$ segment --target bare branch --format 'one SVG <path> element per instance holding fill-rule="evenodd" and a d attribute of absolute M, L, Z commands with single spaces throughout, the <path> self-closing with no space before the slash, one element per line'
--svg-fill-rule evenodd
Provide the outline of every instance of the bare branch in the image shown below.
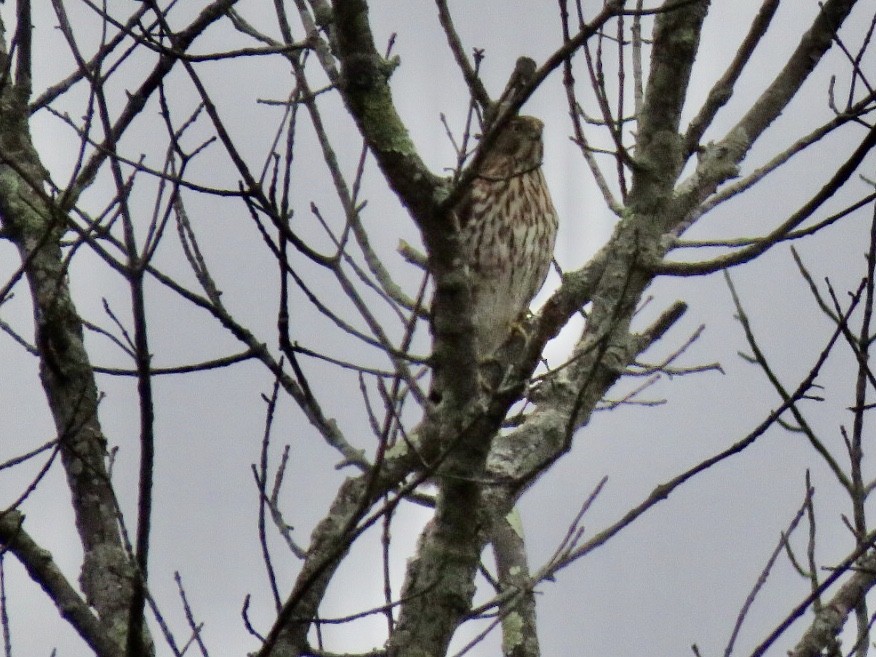
<path fill-rule="evenodd" d="M 717 113 L 732 96 L 736 82 L 751 60 L 752 54 L 768 30 L 779 4 L 780 0 L 764 0 L 746 35 L 727 70 L 715 83 L 710 90 L 706 100 L 697 115 L 691 122 L 684 137 L 685 150 L 688 156 L 696 150 L 704 133 L 708 129 Z"/>
<path fill-rule="evenodd" d="M 436 0 L 440 23 L 448 40 L 448 44 L 468 86 L 473 98 L 480 106 L 484 112 L 491 107 L 492 103 L 486 90 L 475 69 L 468 60 L 458 34 L 455 29 L 446 0 Z"/>
<path fill-rule="evenodd" d="M 104 628 L 89 606 L 69 583 L 48 552 L 37 545 L 22 527 L 24 515 L 17 511 L 6 511 L 0 515 L 0 542 L 4 551 L 8 550 L 17 557 L 33 580 L 40 585 L 58 609 L 60 613 L 99 657 L 122 657 L 124 653 L 120 646 L 107 635 Z"/>

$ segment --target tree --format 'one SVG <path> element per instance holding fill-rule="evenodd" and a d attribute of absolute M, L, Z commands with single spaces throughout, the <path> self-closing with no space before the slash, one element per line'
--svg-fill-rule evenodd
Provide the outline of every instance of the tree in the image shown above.
<path fill-rule="evenodd" d="M 20 576 L 6 593 L 3 626 L 14 639 L 20 600 L 43 594 L 96 655 L 182 654 L 190 642 L 209 652 L 190 594 L 217 583 L 177 578 L 188 627 L 177 627 L 159 585 L 194 529 L 181 520 L 186 496 L 213 502 L 198 514 L 242 537 L 248 517 L 229 512 L 248 501 L 259 522 L 248 550 L 264 559 L 264 585 L 250 576 L 249 597 L 218 601 L 226 609 L 240 607 L 257 655 L 329 654 L 328 628 L 383 617 L 386 645 L 359 638 L 356 654 L 443 655 L 477 645 L 496 629 L 507 655 L 539 655 L 535 594 L 547 579 L 561 578 L 648 516 L 659 502 L 781 427 L 806 436 L 813 461 L 825 465 L 850 501 L 852 542 L 825 577 L 815 556 L 816 513 L 808 477 L 803 502 L 779 544 L 797 565 L 794 531 L 806 517 L 812 536 L 801 573 L 811 594 L 787 599 L 752 645 L 758 655 L 788 640 L 797 654 L 839 654 L 837 635 L 848 626 L 858 655 L 868 652 L 873 531 L 867 520 L 868 481 L 863 453 L 872 374 L 868 368 L 876 241 L 871 239 L 864 282 L 846 300 L 810 283 L 829 329 L 826 346 L 794 345 L 800 359 L 813 355 L 794 387 L 783 383 L 732 288 L 752 356 L 782 400 L 700 463 L 685 458 L 672 477 L 598 529 L 581 525 L 605 486 L 597 478 L 552 557 L 533 569 L 512 509 L 565 458 L 599 409 L 651 404 L 644 391 L 661 378 L 704 376 L 719 365 L 680 365 L 696 336 L 677 336 L 688 303 L 673 301 L 651 315 L 647 296 L 654 285 L 756 264 L 782 242 L 818 233 L 819 245 L 874 205 L 853 180 L 876 142 L 867 118 L 875 103 L 866 68 L 875 13 L 870 3 L 832 0 L 792 10 L 775 0 L 734 5 L 745 32 L 708 86 L 694 61 L 712 54 L 702 35 L 717 11 L 705 1 L 558 3 L 559 37 L 530 44 L 548 55 L 503 62 L 504 92 L 481 69 L 498 45 L 487 32 L 464 38 L 468 5 L 377 9 L 360 0 L 275 2 L 270 16 L 263 4 L 224 0 L 190 3 L 52 3 L 53 16 L 23 0 L 6 6 L 0 97 L 0 219 L 8 247 L 0 302 L 7 309 L 28 298 L 34 327 L 19 315 L 2 323 L 8 359 L 30 355 L 23 375 L 41 381 L 56 435 L 39 442 L 40 421 L 7 412 L 13 450 L 3 456 L 7 508 L 0 518 L 1 543 L 37 586 L 25 587 Z M 473 344 L 470 285 L 451 213 L 508 120 L 552 84 L 565 93 L 569 122 L 546 130 L 570 132 L 605 207 L 618 218 L 612 234 L 593 257 L 566 265 L 540 311 L 521 318 L 492 359 L 478 361 Z M 451 93 L 444 124 L 456 158 L 450 174 L 430 165 L 414 126 L 436 121 L 396 90 L 407 67 L 375 31 L 425 14 L 440 28 L 467 93 Z M 852 349 L 857 381 L 845 457 L 806 418 L 824 367 L 844 340 Z M 715 239 L 723 203 L 779 192 L 777 177 L 803 160 L 819 182 L 783 191 L 793 210 L 765 205 L 754 238 Z M 383 548 L 372 562 L 383 600 L 342 618 L 324 618 L 339 573 L 376 534 Z M 62 469 L 82 558 L 74 575 L 48 554 L 43 491 Z M 243 435 L 233 449 L 253 460 L 254 491 L 223 488 L 230 476 L 199 434 L 209 417 Z M 185 489 L 187 480 L 164 478 L 179 468 L 207 470 L 213 490 Z M 545 346 L 563 330 L 575 347 L 561 358 L 544 359 Z M 777 120 L 803 103 L 802 132 L 789 138 Z M 224 389 L 245 396 L 234 406 L 192 407 Z M 771 50 L 770 36 L 803 21 L 790 48 Z M 403 542 L 416 508 L 429 515 L 415 546 Z M 208 535 L 196 551 L 219 572 L 234 567 L 215 558 Z M 137 407 L 137 428 L 108 431 L 105 417 L 129 417 Z M 304 503 L 319 481 L 337 483 L 330 500 Z M 337 480 L 316 440 L 331 448 L 345 477 Z M 297 515 L 313 525 L 311 537 L 287 523 Z M 813 87 L 828 88 L 828 103 L 812 106 Z M 797 255 L 804 281 L 815 279 Z M 354 595 L 369 588 L 363 571 Z"/>

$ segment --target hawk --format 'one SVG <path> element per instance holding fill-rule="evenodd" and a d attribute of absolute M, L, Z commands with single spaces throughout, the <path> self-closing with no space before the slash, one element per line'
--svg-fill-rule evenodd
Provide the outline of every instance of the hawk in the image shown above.
<path fill-rule="evenodd" d="M 514 323 L 528 308 L 529 304 L 544 282 L 551 263 L 558 224 L 557 215 L 541 168 L 543 156 L 542 121 L 532 116 L 516 116 L 507 123 L 479 168 L 470 188 L 454 210 L 460 227 L 462 259 L 468 269 L 472 298 L 472 314 L 477 352 L 480 360 L 488 358 L 506 339 Z"/>

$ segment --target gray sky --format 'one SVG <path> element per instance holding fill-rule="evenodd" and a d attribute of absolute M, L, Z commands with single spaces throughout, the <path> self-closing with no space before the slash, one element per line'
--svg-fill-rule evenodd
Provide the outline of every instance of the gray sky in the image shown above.
<path fill-rule="evenodd" d="M 801 437 L 774 428 L 751 449 L 693 480 L 605 546 L 537 588 L 543 655 L 681 655 L 695 642 L 706 656 L 722 651 L 742 603 L 803 497 L 805 470 L 811 470 L 819 519 L 818 557 L 823 564 L 835 563 L 854 546 L 839 517 L 851 511 L 831 475 Z M 206 373 L 156 379 L 157 436 L 156 493 L 150 587 L 180 641 L 187 635 L 172 573 L 179 570 L 212 655 L 241 655 L 257 647 L 239 619 L 243 598 L 252 593 L 251 615 L 260 630 L 267 631 L 273 610 L 256 535 L 257 497 L 249 466 L 258 460 L 270 377 L 255 363 Z M 576 437 L 575 447 L 520 502 L 534 570 L 551 556 L 579 506 L 604 475 L 609 482 L 585 520 L 586 538 L 616 520 L 654 487 L 743 437 L 781 402 L 763 377 L 735 354 L 746 347 L 722 276 L 660 280 L 640 326 L 678 298 L 689 302 L 688 314 L 647 358 L 655 362 L 680 346 L 701 323 L 707 330 L 679 361 L 688 366 L 718 362 L 725 370 L 663 380 L 644 395 L 667 403 L 600 413 Z M 436 171 L 453 165 L 453 154 L 438 116 L 443 111 L 454 129 L 462 127 L 468 97 L 450 57 L 431 3 L 421 0 L 373 1 L 373 23 L 378 43 L 397 31 L 395 51 L 402 59 L 392 83 L 399 108 L 423 157 Z M 786 385 L 793 388 L 810 367 L 832 327 L 818 313 L 784 246 L 732 273 L 766 352 Z M 615 223 L 573 143 L 559 74 L 553 75 L 524 109 L 546 121 L 545 170 L 562 222 L 555 258 L 566 269 L 579 267 L 607 240 Z M 268 343 L 274 343 L 276 271 L 243 207 L 192 199 L 188 209 L 228 306 Z M 486 49 L 483 78 L 496 96 L 519 55 L 542 61 L 561 41 L 555 1 L 484 0 L 452 4 L 464 44 Z M 721 238 L 762 234 L 798 207 L 828 176 L 862 132 L 851 130 L 770 178 L 758 189 L 721 207 L 688 237 Z M 284 66 L 262 59 L 199 66 L 237 140 L 257 171 L 282 112 L 256 99 L 284 99 L 293 81 Z M 301 545 L 324 512 L 345 472 L 334 471 L 338 456 L 321 442 L 288 398 L 279 404 L 273 458 L 284 444 L 292 445 L 284 508 Z M 7 336 L 0 335 L 0 461 L 50 439 L 54 433 L 32 359 Z M 241 347 L 204 316 L 154 285 L 149 290 L 152 350 L 156 367 L 195 362 L 236 352 Z M 5 560 L 15 654 L 77 657 L 88 653 L 13 559 Z M 122 505 L 133 519 L 137 463 L 137 408 L 133 380 L 101 376 L 101 422 L 118 453 L 114 473 Z M 25 503 L 28 530 L 75 581 L 81 557 L 58 464 Z M 816 9 L 816 2 L 783 3 L 771 34 L 708 138 L 720 137 L 766 84 Z M 817 279 L 827 276 L 842 293 L 863 274 L 868 217 L 861 212 L 798 248 Z M 757 1 L 714 2 L 695 70 L 689 117 L 734 53 Z M 834 51 L 744 167 L 749 172 L 827 117 L 826 88 L 832 72 L 845 84 L 841 57 Z M 400 237 L 415 243 L 416 231 L 373 167 L 365 175 L 365 222 L 390 267 L 414 288 L 417 277 L 393 250 Z M 322 612 L 327 616 L 353 613 L 382 602 L 377 536 L 367 535 L 339 572 Z M 807 592 L 807 585 L 781 558 L 739 638 L 739 654 L 747 654 Z M 103 297 L 124 317 L 129 304 L 123 282 L 83 248 L 70 273 L 82 316 L 107 326 Z M 820 379 L 826 400 L 804 405 L 828 445 L 841 451 L 840 426 L 851 422 L 852 359 L 843 352 Z M 344 430 L 370 450 L 355 378 L 308 362 L 315 390 Z M 309 221 L 307 205 L 314 200 L 330 217 L 338 211 L 314 143 L 305 134 L 297 162 L 299 221 Z M 72 67 L 48 13 L 36 13 L 36 90 L 65 76 Z M 59 185 L 68 177 L 76 140 L 57 119 L 43 115 L 34 121 L 36 144 Z M 296 335 L 302 343 L 327 352 L 354 344 L 303 303 L 295 308 Z M 377 615 L 350 628 L 326 628 L 327 647 L 337 653 L 381 645 L 385 621 Z M 393 527 L 393 581 L 398 587 L 426 512 L 416 507 L 403 509 Z M 345 171 L 352 172 L 360 145 L 336 101 L 326 100 L 326 112 Z M 159 127 L 155 104 L 123 145 L 131 156 L 160 157 L 162 146 L 149 138 Z M 216 144 L 195 168 L 204 181 L 234 186 L 237 176 Z M 0 309 L 0 318 L 32 336 L 27 290 Z M 37 470 L 36 464 L 1 473 L 2 504 L 15 498 Z M 127 365 L 118 349 L 98 336 L 87 336 L 96 365 Z M 191 110 L 196 98 L 181 74 L 167 88 L 180 112 Z M 271 3 L 244 1 L 240 11 L 254 24 L 270 30 Z M 167 239 L 157 261 L 171 272 L 185 272 L 177 240 Z M 197 51 L 251 43 L 215 29 Z M 298 567 L 274 541 L 281 585 L 288 587 Z M 15 249 L 0 241 L 0 274 L 5 278 L 18 265 Z M 565 335 L 547 348 L 551 364 L 560 363 L 575 335 Z M 86 199 L 96 210 L 112 193 L 104 177 Z M 865 194 L 866 184 L 853 181 L 829 211 Z M 137 210 L 144 223 L 149 217 L 151 183 L 145 182 Z M 83 111 L 82 94 L 60 104 L 75 117 Z M 577 61 L 582 99 L 592 109 L 582 61 Z M 781 655 L 800 635 L 792 630 L 771 652 Z M 495 637 L 473 651 L 475 655 L 499 654 Z M 9 27 L 14 3 L 6 3 L 1 14 Z M 551 276 L 538 304 L 558 282 Z"/>

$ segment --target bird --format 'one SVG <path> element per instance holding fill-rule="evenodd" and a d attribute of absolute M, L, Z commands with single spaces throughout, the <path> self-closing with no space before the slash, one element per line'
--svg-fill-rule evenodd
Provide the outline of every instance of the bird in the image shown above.
<path fill-rule="evenodd" d="M 544 283 L 552 260 L 558 225 L 558 218 L 542 168 L 544 123 L 534 116 L 515 116 L 508 121 L 483 159 L 470 186 L 454 209 L 459 228 L 461 258 L 468 271 L 476 352 L 480 360 L 487 360 L 505 340 Z"/>

